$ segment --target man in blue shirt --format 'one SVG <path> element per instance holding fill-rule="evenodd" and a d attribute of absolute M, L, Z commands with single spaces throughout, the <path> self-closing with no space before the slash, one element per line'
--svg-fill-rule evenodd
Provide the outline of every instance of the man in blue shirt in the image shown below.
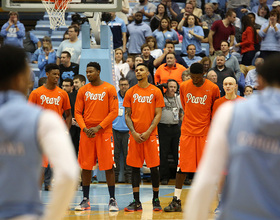
<path fill-rule="evenodd" d="M 122 77 L 119 81 L 119 87 L 120 89 L 117 94 L 118 96 L 119 106 L 118 117 L 113 121 L 113 125 L 114 147 L 114 157 L 116 165 L 115 172 L 115 180 L 117 183 L 119 179 L 120 167 L 120 155 L 122 151 L 123 157 L 125 183 L 131 183 L 131 168 L 126 164 L 126 160 L 128 148 L 128 146 L 129 130 L 126 124 L 125 119 L 125 109 L 123 106 L 123 102 L 126 91 L 129 89 L 129 83 L 127 79 Z"/>
<path fill-rule="evenodd" d="M 1 35 L 4 39 L 4 44 L 7 44 L 23 48 L 23 39 L 25 35 L 25 29 L 24 25 L 20 22 L 18 20 L 18 12 L 14 11 L 10 11 L 9 16 L 9 20 L 2 26 L 1 31 Z"/>
<path fill-rule="evenodd" d="M 192 66 L 190 65 L 196 62 L 198 62 L 203 58 L 199 56 L 195 56 L 196 50 L 196 48 L 194 44 L 189 44 L 187 47 L 187 56 L 184 56 L 183 58 L 187 65 L 190 66 Z"/>
<path fill-rule="evenodd" d="M 264 63 L 264 60 L 261 58 L 257 58 L 255 62 L 255 66 L 256 68 L 249 71 L 248 72 L 245 79 L 245 86 L 250 86 L 254 89 L 257 89 L 258 87 L 258 76 L 257 76 L 259 71 L 261 67 Z"/>
<path fill-rule="evenodd" d="M 113 37 L 113 47 L 114 49 L 122 47 L 123 52 L 125 53 L 126 51 L 126 47 L 127 39 L 126 35 L 127 29 L 125 24 L 123 20 L 120 18 L 116 16 L 116 12 L 110 12 L 111 16 L 111 20 L 108 24 L 108 25 L 111 29 Z"/>
<path fill-rule="evenodd" d="M 141 11 L 139 11 L 135 13 L 135 21 L 128 25 L 127 27 L 127 31 L 130 36 L 129 35 L 128 46 L 128 53 L 134 55 L 141 54 L 141 47 L 145 42 L 145 38 L 151 36 L 152 36 L 152 32 L 150 26 L 145 23 L 142 21 L 143 17 L 143 15 Z"/>

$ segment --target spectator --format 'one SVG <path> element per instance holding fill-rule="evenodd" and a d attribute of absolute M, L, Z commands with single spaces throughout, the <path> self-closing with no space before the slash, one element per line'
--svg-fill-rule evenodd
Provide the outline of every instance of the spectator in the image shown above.
<path fill-rule="evenodd" d="M 191 14 L 192 14 L 199 18 L 202 16 L 202 11 L 201 9 L 197 7 L 197 3 L 196 0 L 188 0 L 187 3 L 192 4 L 193 8 L 193 10 Z M 182 9 L 181 12 L 186 12 L 185 9 Z"/>
<path fill-rule="evenodd" d="M 156 10 L 156 6 L 152 3 L 148 2 L 148 0 L 139 0 L 139 4 L 135 5 L 133 9 L 133 15 L 135 18 L 136 20 L 136 13 L 140 11 L 141 12 L 143 16 L 143 20 L 146 21 L 148 21 L 153 17 Z"/>
<path fill-rule="evenodd" d="M 178 37 L 176 31 L 171 28 L 170 19 L 166 17 L 165 17 L 161 19 L 158 29 L 153 32 L 153 35 L 156 39 L 158 48 L 163 50 L 166 42 L 172 42 L 173 44 L 177 44 L 178 42 Z"/>
<path fill-rule="evenodd" d="M 205 56 L 202 52 L 201 42 L 204 37 L 204 33 L 202 27 L 198 25 L 197 21 L 195 19 L 194 15 L 190 15 L 184 14 L 184 16 L 182 20 L 180 22 L 178 26 L 178 31 L 182 33 L 183 37 L 183 40 L 181 53 L 184 55 L 185 55 L 187 54 L 186 47 L 187 49 L 187 45 L 191 44 L 195 45 L 196 51 L 196 55 L 201 56 Z M 185 22 L 185 18 L 187 22 L 186 27 L 183 26 Z"/>
<path fill-rule="evenodd" d="M 221 42 L 222 40 L 226 40 L 226 42 L 230 36 L 230 46 L 233 46 L 234 41 L 235 31 L 233 24 L 236 18 L 236 13 L 232 10 L 228 10 L 226 14 L 225 19 L 221 20 L 215 21 L 212 26 L 208 36 L 209 42 L 209 49 L 210 55 L 213 55 L 215 51 L 220 50 Z"/>
<path fill-rule="evenodd" d="M 123 20 L 120 18 L 116 16 L 116 12 L 110 12 L 111 16 L 111 20 L 108 24 L 112 32 L 113 38 L 113 47 L 114 49 L 122 47 L 122 50 L 124 54 L 126 51 L 127 36 L 126 35 L 127 29 L 125 24 Z"/>
<path fill-rule="evenodd" d="M 182 76 L 182 80 L 183 82 L 188 80 L 191 79 L 190 71 L 189 70 L 185 70 L 184 72 L 183 70 Z"/>
<path fill-rule="evenodd" d="M 215 14 L 214 12 L 215 6 L 211 3 L 207 3 L 207 5 L 206 3 L 204 7 L 205 11 L 205 14 L 200 17 L 200 19 L 202 23 L 203 27 L 207 27 L 210 30 L 212 26 L 215 21 L 220 20 L 222 19 L 220 15 L 219 14 Z"/>
<path fill-rule="evenodd" d="M 183 18 L 185 14 L 188 15 L 192 15 L 193 13 L 194 8 L 193 5 L 187 2 L 184 9 L 184 12 L 182 12 L 178 15 L 176 19 L 177 19 L 179 23 L 180 23 L 180 22 Z M 199 21 L 199 17 L 198 19 L 195 15 L 195 17 L 197 21 L 198 23 Z"/>
<path fill-rule="evenodd" d="M 272 8 L 277 10 L 278 13 L 280 13 L 280 1 L 274 1 L 272 4 Z M 278 24 L 280 22 L 278 19 Z"/>
<path fill-rule="evenodd" d="M 247 15 L 249 16 L 251 20 L 254 25 L 254 26 L 257 31 L 257 34 L 260 29 L 261 29 L 261 25 L 256 23 L 256 14 L 252 13 L 248 13 Z"/>
<path fill-rule="evenodd" d="M 156 71 L 154 78 L 155 80 L 155 85 L 165 83 L 169 80 L 167 79 L 173 79 L 177 81 L 180 85 L 182 81 L 182 72 L 187 69 L 183 66 L 177 63 L 176 62 L 175 54 L 171 52 L 169 52 L 166 56 L 166 63 L 160 65 Z"/>
<path fill-rule="evenodd" d="M 41 43 L 37 37 L 31 32 L 30 31 L 25 33 L 25 36 L 23 40 L 23 46 L 24 50 L 28 53 L 30 58 L 31 58 L 31 56 L 35 51 L 36 49 L 41 47 Z"/>
<path fill-rule="evenodd" d="M 225 15 L 224 14 L 224 10 L 222 10 L 219 6 L 221 5 L 218 5 L 222 2 L 221 1 L 215 0 L 210 0 L 209 3 L 212 3 L 214 7 L 214 13 L 220 15 L 223 20 Z"/>
<path fill-rule="evenodd" d="M 180 15 L 180 9 L 177 3 L 170 0 L 162 0 L 161 3 L 165 5 L 166 5 L 167 9 L 167 11 L 168 17 L 176 19 L 174 18 L 176 18 L 179 13 Z"/>
<path fill-rule="evenodd" d="M 129 83 L 127 79 L 122 77 L 119 81 L 119 89 L 121 89 L 117 92 L 119 104 L 119 112 L 118 116 L 113 122 L 112 126 L 113 126 L 114 148 L 114 160 L 116 164 L 115 171 L 115 180 L 116 184 L 119 180 L 120 168 L 121 161 L 120 163 L 121 158 L 120 156 L 122 153 L 123 157 L 124 171 L 124 178 L 125 176 L 124 182 L 127 183 L 131 183 L 131 167 L 129 167 L 126 163 L 128 148 L 129 130 L 126 124 L 125 119 L 125 109 L 123 106 L 123 102 L 125 95 L 126 92 L 129 88 Z"/>
<path fill-rule="evenodd" d="M 277 22 L 279 18 L 279 14 L 278 14 L 277 10 L 273 9 L 270 13 L 269 22 L 262 25 L 261 29 L 259 32 L 260 37 L 262 37 L 260 53 L 260 57 L 264 59 L 273 54 L 279 54 L 280 50 L 280 46 L 279 42 L 280 36 L 280 32 L 279 27 L 280 29 L 280 24 L 278 23 Z"/>
<path fill-rule="evenodd" d="M 155 59 L 151 56 L 150 52 L 150 48 L 148 44 L 143 44 L 141 48 L 142 55 L 143 61 L 143 63 L 147 65 L 148 68 L 151 75 L 152 75 L 153 81 L 154 83 L 154 72 L 155 68 L 153 63 Z"/>
<path fill-rule="evenodd" d="M 15 46 L 23 48 L 23 39 L 25 35 L 25 28 L 23 24 L 19 21 L 19 16 L 18 12 L 14 11 L 10 11 L 9 14 L 9 20 L 2 26 L 1 31 L 1 35 L 4 39 L 4 45 L 6 44 Z"/>
<path fill-rule="evenodd" d="M 209 71 L 207 75 L 207 79 L 216 84 L 217 84 L 217 74 L 214 70 L 210 70 L 212 71 Z"/>
<path fill-rule="evenodd" d="M 43 47 L 46 46 L 50 45 L 52 49 L 52 47 L 51 38 L 47 36 L 44 36 L 42 40 L 42 44 L 41 44 L 42 46 L 37 49 L 36 50 L 32 55 L 31 60 L 32 63 L 38 63 L 38 58 L 40 54 L 44 54 Z"/>
<path fill-rule="evenodd" d="M 67 29 L 63 35 L 63 42 L 65 40 L 69 40 L 69 36 L 68 31 Z"/>
<path fill-rule="evenodd" d="M 157 6 L 157 8 L 155 14 L 151 19 L 150 24 L 151 30 L 153 31 L 157 29 L 159 27 L 161 19 L 165 17 L 168 17 L 167 12 L 166 5 L 165 5 L 161 3 Z"/>
<path fill-rule="evenodd" d="M 263 65 L 264 64 L 264 60 L 261 58 L 257 58 L 255 62 L 255 66 L 256 68 L 249 71 L 248 72 L 245 79 L 245 86 L 250 86 L 255 90 L 257 90 L 259 85 L 257 76 L 259 71 L 260 71 L 260 69 Z"/>
<path fill-rule="evenodd" d="M 67 51 L 63 51 L 61 54 L 61 64 L 59 65 L 60 75 L 60 86 L 64 79 L 69 78 L 73 80 L 75 75 L 77 75 L 79 72 L 79 65 L 75 63 L 71 62 L 71 54 Z"/>
<path fill-rule="evenodd" d="M 122 77 L 126 77 L 127 74 L 129 70 L 130 69 L 128 64 L 126 63 L 125 62 L 123 57 L 123 53 L 122 49 L 118 48 L 119 49 L 115 49 L 115 65 L 119 70 Z"/>
<path fill-rule="evenodd" d="M 253 6 L 251 11 L 254 13 L 258 13 L 259 15 L 259 10 L 260 12 L 261 8 L 267 7 L 268 9 L 268 14 L 271 9 L 272 11 L 272 6 L 268 6 L 267 4 L 267 0 L 259 0 L 258 5 Z"/>
<path fill-rule="evenodd" d="M 179 42 L 180 43 L 182 43 L 183 39 L 183 36 L 179 33 L 178 28 L 178 24 L 179 24 L 177 20 L 176 19 L 172 19 L 171 22 L 171 28 L 175 30 L 177 34 Z"/>
<path fill-rule="evenodd" d="M 161 49 L 158 49 L 157 43 L 156 39 L 152 36 L 150 36 L 146 38 L 146 43 L 149 45 L 150 49 L 151 56 L 152 56 L 156 59 L 162 55 L 163 54 Z"/>
<path fill-rule="evenodd" d="M 175 47 L 173 43 L 171 42 L 167 42 L 165 45 L 164 53 L 159 57 L 156 59 L 155 60 L 154 65 L 156 68 L 161 65 L 161 64 L 166 63 L 166 55 L 171 52 L 171 53 L 175 53 Z M 188 66 L 181 56 L 175 54 L 176 62 L 177 63 L 181 64 L 182 65 L 186 68 L 188 68 Z"/>
<path fill-rule="evenodd" d="M 180 99 L 180 96 L 176 94 L 179 89 L 179 85 L 174 79 L 169 79 L 167 82 L 167 88 L 164 94 L 164 98 L 165 106 L 162 110 L 162 115 L 160 121 L 158 125 L 158 130 L 160 153 L 160 171 L 161 185 L 168 185 L 169 180 L 171 176 L 170 173 L 168 157 L 170 151 L 175 162 L 176 166 L 178 165 L 178 152 L 179 140 L 181 133 L 180 124 L 180 120 L 182 120 L 183 115 L 183 111 Z"/>
<path fill-rule="evenodd" d="M 71 62 L 79 64 L 79 59 L 81 52 L 82 47 L 81 44 L 81 40 L 78 39 L 79 32 L 79 28 L 76 26 L 69 26 L 68 28 L 69 40 L 65 40 L 60 44 L 56 54 L 57 56 L 57 64 L 59 65 L 61 61 L 60 60 L 62 51 L 68 51 L 71 55 Z"/>
<path fill-rule="evenodd" d="M 203 57 L 200 62 L 203 66 L 204 77 L 205 76 L 206 76 L 209 70 L 212 66 L 212 63 L 210 58 L 208 57 Z"/>
<path fill-rule="evenodd" d="M 141 46 L 144 44 L 146 36 L 147 37 L 152 36 L 152 32 L 150 27 L 145 23 L 143 21 L 143 13 L 140 11 L 136 12 L 134 16 L 136 20 L 127 26 L 127 31 L 130 36 L 128 42 L 128 53 L 136 55 L 141 53 Z M 144 0 L 146 1 L 148 0 Z"/>
<path fill-rule="evenodd" d="M 227 9 L 229 10 L 233 10 L 236 14 L 236 16 L 240 19 L 242 18 L 243 14 L 241 10 L 245 8 L 249 8 L 250 6 L 250 0 L 242 0 L 244 1 L 236 0 L 228 0 L 227 3 Z"/>
<path fill-rule="evenodd" d="M 244 91 L 244 97 L 247 98 L 251 95 L 253 94 L 253 88 L 250 86 L 245 86 Z"/>
<path fill-rule="evenodd" d="M 270 10 L 268 6 L 267 5 L 263 5 L 265 6 L 262 6 L 258 9 L 257 14 L 258 16 L 267 20 L 269 18 L 269 14 Z"/>
<path fill-rule="evenodd" d="M 133 55 L 128 55 L 127 59 L 126 60 L 126 64 L 127 62 L 130 68 L 130 70 L 133 70 L 134 69 L 134 65 L 135 59 Z"/>
<path fill-rule="evenodd" d="M 56 54 L 54 50 L 49 46 L 51 45 L 46 45 L 48 46 L 43 46 L 43 49 L 44 53 L 40 54 L 38 58 L 38 68 L 40 69 L 40 73 L 39 78 L 43 77 L 47 77 L 46 76 L 45 66 L 48 64 L 56 63 Z"/>
<path fill-rule="evenodd" d="M 38 87 L 40 87 L 46 84 L 47 80 L 47 77 L 43 77 L 39 79 L 38 82 Z"/>
<path fill-rule="evenodd" d="M 63 80 L 62 85 L 62 89 L 67 92 L 68 95 L 73 92 L 74 87 L 73 84 L 73 80 L 68 78 L 67 78 Z"/>
<path fill-rule="evenodd" d="M 216 65 L 215 67 L 210 69 L 215 71 L 217 75 L 217 84 L 220 90 L 220 93 L 221 97 L 225 95 L 225 92 L 223 88 L 223 80 L 227 77 L 232 77 L 236 79 L 235 75 L 232 69 L 228 68 L 225 64 L 226 63 L 225 56 L 222 54 L 218 54 L 216 58 Z"/>
<path fill-rule="evenodd" d="M 129 1 L 127 0 L 122 0 L 122 7 L 121 11 L 117 12 L 116 13 L 117 16 L 124 21 L 126 25 L 128 24 L 128 20 L 127 16 L 129 12 Z"/>
<path fill-rule="evenodd" d="M 252 64 L 252 61 L 255 55 L 255 43 L 257 43 L 258 42 L 256 29 L 255 29 L 253 24 L 249 16 L 247 15 L 246 15 L 242 17 L 242 42 L 235 44 L 235 47 L 241 47 L 241 54 L 243 54 L 241 64 L 248 66 Z"/>
<path fill-rule="evenodd" d="M 191 44 L 190 43 L 187 47 L 187 56 L 184 56 L 183 58 L 185 62 L 186 62 L 188 66 L 192 66 L 190 65 L 196 62 L 199 62 L 202 58 L 199 56 L 195 56 L 196 50 L 196 49 L 195 45 Z"/>

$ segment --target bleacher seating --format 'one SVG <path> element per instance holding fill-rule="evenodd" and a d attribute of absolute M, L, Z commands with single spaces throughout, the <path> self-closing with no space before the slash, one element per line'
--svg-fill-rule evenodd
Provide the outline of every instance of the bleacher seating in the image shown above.
<path fill-rule="evenodd" d="M 41 30 L 32 30 L 31 32 L 40 40 L 42 41 L 43 37 L 46 36 L 50 36 L 50 32 L 49 31 Z"/>
<path fill-rule="evenodd" d="M 65 31 L 57 30 L 53 30 L 51 34 L 51 40 L 54 41 L 60 41 L 60 43 L 63 39 L 63 35 Z"/>

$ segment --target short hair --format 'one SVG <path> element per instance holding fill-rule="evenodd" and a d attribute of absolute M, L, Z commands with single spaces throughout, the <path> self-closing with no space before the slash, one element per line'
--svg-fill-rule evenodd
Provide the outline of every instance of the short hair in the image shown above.
<path fill-rule="evenodd" d="M 135 61 L 135 56 L 133 55 L 128 55 L 126 60 L 129 58 L 131 58 L 134 63 Z"/>
<path fill-rule="evenodd" d="M 150 48 L 148 44 L 146 43 L 144 43 L 141 47 L 141 52 L 145 47 L 149 47 Z"/>
<path fill-rule="evenodd" d="M 137 14 L 141 14 L 143 18 L 143 13 L 140 11 L 138 11 L 134 14 L 136 15 Z"/>
<path fill-rule="evenodd" d="M 146 43 L 148 43 L 151 39 L 154 43 L 154 49 L 158 49 L 157 42 L 156 38 L 152 36 L 150 36 L 146 38 Z"/>
<path fill-rule="evenodd" d="M 185 76 L 189 76 L 190 74 L 190 70 L 188 69 L 189 70 L 184 70 L 182 73 L 182 77 Z"/>
<path fill-rule="evenodd" d="M 167 45 L 168 44 L 172 44 L 174 47 L 174 43 L 171 41 L 169 41 L 165 43 L 165 48 Z"/>
<path fill-rule="evenodd" d="M 260 57 L 256 58 L 254 65 L 255 64 L 256 66 L 256 63 L 264 64 L 264 59 Z"/>
<path fill-rule="evenodd" d="M 71 24 L 71 26 L 76 25 L 80 26 L 80 23 L 77 21 L 72 21 Z"/>
<path fill-rule="evenodd" d="M 127 78 L 123 77 L 122 76 L 119 80 L 119 82 L 124 81 L 130 82 L 129 81 Z"/>
<path fill-rule="evenodd" d="M 258 70 L 258 75 L 259 75 L 266 81 L 268 85 L 273 85 L 277 84 L 280 85 L 280 76 L 279 72 L 280 66 L 280 60 L 279 55 L 273 55 L 267 58 L 266 59 L 263 65 L 261 66 L 259 72 Z"/>
<path fill-rule="evenodd" d="M 70 82 L 70 85 L 73 86 L 73 84 L 74 84 L 72 79 L 68 78 L 67 78 L 63 80 L 62 83 L 65 82 Z"/>
<path fill-rule="evenodd" d="M 187 51 L 189 47 L 190 46 L 194 46 L 196 50 L 196 46 L 193 44 L 189 44 L 187 47 Z"/>
<path fill-rule="evenodd" d="M 256 15 L 255 14 L 251 12 L 251 13 L 246 14 L 248 15 L 252 15 L 255 19 L 256 17 Z"/>
<path fill-rule="evenodd" d="M 190 73 L 193 74 L 203 74 L 203 65 L 199 63 L 193 63 L 190 67 Z"/>
<path fill-rule="evenodd" d="M 244 93 L 247 87 L 252 89 L 253 91 L 253 87 L 250 85 L 248 85 L 244 87 Z"/>
<path fill-rule="evenodd" d="M 218 52 L 216 56 L 216 57 L 221 56 L 225 58 L 226 60 L 226 56 L 221 52 Z"/>
<path fill-rule="evenodd" d="M 44 83 L 45 85 L 47 81 L 47 77 L 41 77 L 38 81 L 38 87 L 40 87 L 44 85 Z"/>
<path fill-rule="evenodd" d="M 87 67 L 94 67 L 96 70 L 101 71 L 101 67 L 99 63 L 95 62 L 91 62 L 87 64 Z"/>
<path fill-rule="evenodd" d="M 58 69 L 59 71 L 59 66 L 58 65 L 54 63 L 49 63 L 51 64 L 47 64 L 45 67 L 45 72 L 49 72 L 48 73 L 55 69 Z"/>
<path fill-rule="evenodd" d="M 80 82 L 86 82 L 86 79 L 84 75 L 78 74 L 79 75 L 75 75 L 73 78 L 73 81 L 77 79 L 79 79 Z"/>
<path fill-rule="evenodd" d="M 26 68 L 28 64 L 27 61 L 27 57 L 25 51 L 21 48 L 16 47 L 9 45 L 4 45 L 0 50 L 0 87 L 4 86 L 8 82 L 6 81 L 11 81 L 14 77 L 22 73 L 22 71 Z"/>
<path fill-rule="evenodd" d="M 168 52 L 166 55 L 166 56 L 170 54 L 174 55 L 175 59 L 176 57 L 176 56 L 175 52 Z"/>
<path fill-rule="evenodd" d="M 62 51 L 61 54 L 63 53 L 67 55 L 68 58 L 71 58 L 71 54 L 67 51 Z"/>
<path fill-rule="evenodd" d="M 279 14 L 277 10 L 278 9 L 272 9 L 269 13 L 269 17 L 273 15 L 276 15 L 278 21 L 279 17 Z"/>
<path fill-rule="evenodd" d="M 210 3 L 206 3 L 204 6 L 205 9 L 205 6 L 210 6 L 214 11 L 215 7 L 214 4 Z"/>
<path fill-rule="evenodd" d="M 140 63 L 135 67 L 141 66 L 145 66 L 149 72 L 149 70 L 148 65 L 144 63 Z"/>
<path fill-rule="evenodd" d="M 80 28 L 74 25 L 70 25 L 68 28 L 68 30 L 72 28 L 73 28 L 76 33 L 78 33 L 79 36 L 79 32 L 80 30 L 78 29 Z"/>
<path fill-rule="evenodd" d="M 223 43 L 227 43 L 227 44 L 229 48 L 230 44 L 228 41 L 224 40 L 223 39 L 220 43 L 220 45 Z"/>
<path fill-rule="evenodd" d="M 234 12 L 236 15 L 236 12 L 232 9 L 228 9 L 228 10 L 225 15 L 225 18 L 232 16 Z"/>

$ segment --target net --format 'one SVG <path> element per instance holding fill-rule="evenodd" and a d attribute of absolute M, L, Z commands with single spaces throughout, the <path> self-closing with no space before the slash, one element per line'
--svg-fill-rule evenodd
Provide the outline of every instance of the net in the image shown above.
<path fill-rule="evenodd" d="M 65 22 L 65 12 L 67 8 L 68 4 L 71 0 L 42 0 L 42 2 L 49 16 L 50 24 L 50 28 L 54 30 L 60 26 L 66 25 Z"/>

